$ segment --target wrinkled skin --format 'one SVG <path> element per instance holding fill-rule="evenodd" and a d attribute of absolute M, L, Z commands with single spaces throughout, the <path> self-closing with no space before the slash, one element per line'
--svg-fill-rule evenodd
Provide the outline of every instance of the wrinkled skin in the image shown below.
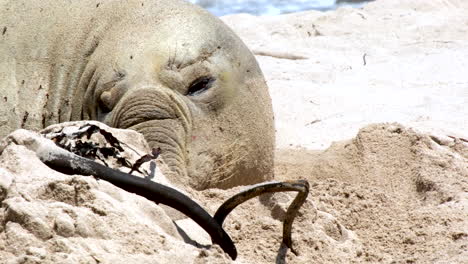
<path fill-rule="evenodd" d="M 190 4 L 174 0 L 132 1 L 100 1 L 91 0 L 66 2 L 50 0 L 44 1 L 8 1 L 3 1 L 0 5 L 4 17 L 0 18 L 0 76 L 0 90 L 3 103 L 0 107 L 0 137 L 17 128 L 39 129 L 52 124 L 66 121 L 88 119 L 98 120 L 114 127 L 134 129 L 142 133 L 152 147 L 161 147 L 163 160 L 169 165 L 168 177 L 181 184 L 187 184 L 198 189 L 210 187 L 225 187 L 262 181 L 272 178 L 274 138 L 273 116 L 266 83 L 255 59 L 239 38 L 218 19 L 207 12 Z"/>

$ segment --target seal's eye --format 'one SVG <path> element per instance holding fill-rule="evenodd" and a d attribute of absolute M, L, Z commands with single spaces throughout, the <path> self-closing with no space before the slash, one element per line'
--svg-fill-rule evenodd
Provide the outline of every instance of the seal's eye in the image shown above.
<path fill-rule="evenodd" d="M 191 83 L 187 92 L 187 95 L 190 96 L 194 96 L 204 92 L 210 88 L 215 80 L 215 78 L 209 76 L 205 76 L 197 79 Z"/>

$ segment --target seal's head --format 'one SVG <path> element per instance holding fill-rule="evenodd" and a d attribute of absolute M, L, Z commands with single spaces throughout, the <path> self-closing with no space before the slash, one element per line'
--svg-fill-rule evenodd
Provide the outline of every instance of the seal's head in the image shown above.
<path fill-rule="evenodd" d="M 154 6 L 136 7 L 128 16 L 109 26 L 90 59 L 89 81 L 84 103 L 84 117 L 102 121 L 114 127 L 135 129 L 143 134 L 152 147 L 161 147 L 163 159 L 173 173 L 168 175 L 174 181 L 200 189 L 214 186 L 222 188 L 266 180 L 272 177 L 274 140 L 273 116 L 271 102 L 263 75 L 254 57 L 239 38 L 221 21 L 207 12 L 188 3 L 172 1 L 155 1 Z"/>

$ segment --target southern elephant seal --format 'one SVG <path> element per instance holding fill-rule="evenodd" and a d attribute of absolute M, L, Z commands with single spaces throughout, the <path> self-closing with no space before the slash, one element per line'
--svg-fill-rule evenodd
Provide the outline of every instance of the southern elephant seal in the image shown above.
<path fill-rule="evenodd" d="M 113 127 L 135 129 L 143 134 L 151 146 L 162 148 L 162 156 L 172 172 L 168 176 L 176 182 L 200 189 L 212 186 L 225 187 L 262 181 L 272 178 L 274 138 L 273 116 L 270 97 L 262 74 L 254 57 L 240 39 L 217 18 L 200 8 L 181 0 L 121 1 L 101 1 L 95 0 L 67 1 L 45 0 L 41 1 L 5 0 L 0 3 L 1 12 L 0 25 L 0 138 L 17 128 L 39 129 L 58 122 L 89 119 L 101 121 Z"/>

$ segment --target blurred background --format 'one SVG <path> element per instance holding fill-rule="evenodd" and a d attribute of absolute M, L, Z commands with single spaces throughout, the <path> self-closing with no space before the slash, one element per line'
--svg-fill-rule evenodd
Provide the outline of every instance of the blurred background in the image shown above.
<path fill-rule="evenodd" d="M 373 0 L 188 0 L 191 2 L 200 5 L 215 15 L 220 16 L 237 13 L 249 13 L 255 15 L 274 15 L 310 10 L 318 10 L 323 11 L 336 9 L 337 7 L 344 6 L 348 6 L 357 7 L 361 6 L 364 2 L 368 2 Z"/>

